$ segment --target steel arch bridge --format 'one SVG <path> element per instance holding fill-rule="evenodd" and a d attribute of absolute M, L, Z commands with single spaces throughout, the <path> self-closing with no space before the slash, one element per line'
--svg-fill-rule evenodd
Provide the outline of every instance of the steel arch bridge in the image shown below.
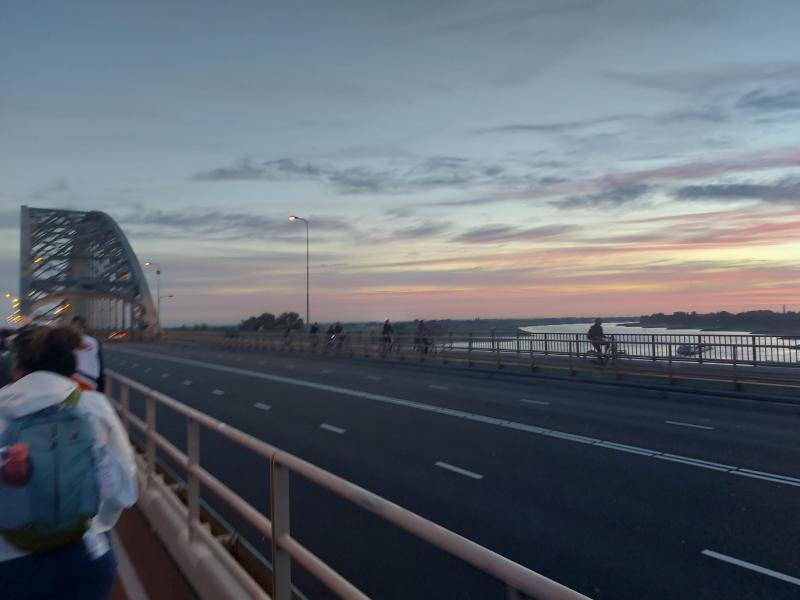
<path fill-rule="evenodd" d="M 79 314 L 85 317 L 92 330 L 129 330 L 155 336 L 160 331 L 159 318 L 145 276 L 137 258 L 123 232 L 110 216 L 102 212 L 36 208 L 21 206 L 20 311 L 24 321 L 39 320 L 62 320 Z"/>

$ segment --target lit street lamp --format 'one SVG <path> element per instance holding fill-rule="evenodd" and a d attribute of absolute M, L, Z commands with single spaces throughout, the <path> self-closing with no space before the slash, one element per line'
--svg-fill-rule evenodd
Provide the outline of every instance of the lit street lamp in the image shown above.
<path fill-rule="evenodd" d="M 310 327 L 311 324 L 310 319 L 310 296 L 309 289 L 310 291 L 309 260 L 309 222 L 304 218 L 294 215 L 289 215 L 289 221 L 301 221 L 305 223 L 306 231 L 306 309 L 306 326 Z"/>
<path fill-rule="evenodd" d="M 147 261 L 143 264 L 146 268 L 152 266 L 156 268 L 157 282 L 157 303 L 158 323 L 160 327 L 161 312 L 160 308 L 161 300 L 161 269 L 159 265 L 151 261 Z"/>

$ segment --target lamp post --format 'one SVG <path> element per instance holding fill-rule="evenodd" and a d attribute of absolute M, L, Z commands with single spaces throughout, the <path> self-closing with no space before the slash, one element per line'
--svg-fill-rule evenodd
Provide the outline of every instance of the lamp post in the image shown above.
<path fill-rule="evenodd" d="M 304 218 L 294 215 L 289 215 L 289 221 L 301 221 L 305 223 L 306 231 L 306 326 L 311 327 L 310 318 L 310 292 L 309 247 L 309 222 Z"/>
<path fill-rule="evenodd" d="M 152 266 L 156 268 L 157 282 L 157 303 L 158 323 L 160 327 L 161 310 L 160 312 L 161 297 L 161 269 L 159 265 L 151 261 L 147 261 L 143 264 L 146 268 Z"/>

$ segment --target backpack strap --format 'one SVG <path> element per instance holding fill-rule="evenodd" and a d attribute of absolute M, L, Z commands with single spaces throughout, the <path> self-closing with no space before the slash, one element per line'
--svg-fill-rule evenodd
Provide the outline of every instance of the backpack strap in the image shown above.
<path fill-rule="evenodd" d="M 80 386 L 76 386 L 75 388 L 63 402 L 63 406 L 64 405 L 71 408 L 75 408 L 78 404 L 80 400 L 82 394 L 82 390 Z"/>

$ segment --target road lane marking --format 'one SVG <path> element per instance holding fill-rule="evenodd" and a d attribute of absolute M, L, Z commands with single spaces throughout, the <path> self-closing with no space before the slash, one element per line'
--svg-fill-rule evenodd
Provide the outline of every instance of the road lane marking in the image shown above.
<path fill-rule="evenodd" d="M 162 373 L 162 378 L 166 379 L 167 378 L 169 377 L 169 373 Z"/>
<path fill-rule="evenodd" d="M 145 369 L 145 373 L 147 373 L 151 372 L 152 369 L 148 367 L 148 368 Z"/>
<path fill-rule="evenodd" d="M 222 390 L 218 389 L 214 389 L 211 393 L 214 395 L 221 396 L 225 394 L 226 393 Z"/>
<path fill-rule="evenodd" d="M 800 587 L 800 578 L 795 577 L 754 564 L 710 550 L 705 549 L 700 554 L 713 558 L 765 575 L 790 583 Z"/>
<path fill-rule="evenodd" d="M 138 368 L 138 363 L 134 363 L 130 366 L 133 368 Z"/>
<path fill-rule="evenodd" d="M 324 369 L 320 371 L 322 372 L 320 373 L 325 374 L 332 374 L 334 371 L 331 369 Z"/>
<path fill-rule="evenodd" d="M 285 368 L 290 369 L 295 369 L 296 367 L 296 365 L 294 364 L 289 364 L 285 366 Z"/>
<path fill-rule="evenodd" d="M 447 386 L 432 384 L 428 386 L 430 389 L 437 390 L 445 391 L 449 390 L 449 387 Z"/>
<path fill-rule="evenodd" d="M 368 380 L 377 381 L 381 381 L 382 379 L 382 377 L 373 375 L 368 375 L 367 378 Z"/>
<path fill-rule="evenodd" d="M 531 399 L 524 398 L 520 398 L 520 402 L 536 405 L 549 405 L 550 403 L 546 401 L 535 400 Z"/>
<path fill-rule="evenodd" d="M 485 423 L 491 425 L 559 439 L 652 458 L 659 458 L 665 461 L 767 481 L 784 485 L 800 487 L 800 479 L 784 475 L 768 474 L 739 467 L 712 462 L 604 440 L 599 440 L 591 443 L 587 441 L 593 439 L 567 432 L 556 431 L 526 423 L 515 422 L 385 395 L 266 373 L 190 359 L 126 349 L 114 351 L 145 356 L 152 358 L 156 356 L 162 360 L 182 364 L 269 381 L 369 400 L 462 419 Z"/>
<path fill-rule="evenodd" d="M 692 424 L 691 423 L 679 422 L 667 420 L 668 421 L 663 421 L 667 424 L 686 427 L 693 428 L 708 430 L 714 430 L 714 427 Z"/>
<path fill-rule="evenodd" d="M 319 428 L 339 434 L 343 434 L 346 430 L 326 423 L 322 423 Z"/>
<path fill-rule="evenodd" d="M 271 409 L 271 406 L 261 403 L 256 403 L 252 406 L 261 410 L 267 411 Z"/>
<path fill-rule="evenodd" d="M 435 464 L 435 466 L 469 477 L 478 480 L 482 479 L 483 475 L 443 462 L 437 461 Z"/>
<path fill-rule="evenodd" d="M 182 382 L 184 386 L 190 386 L 192 384 L 192 380 L 188 380 L 188 379 Z"/>

